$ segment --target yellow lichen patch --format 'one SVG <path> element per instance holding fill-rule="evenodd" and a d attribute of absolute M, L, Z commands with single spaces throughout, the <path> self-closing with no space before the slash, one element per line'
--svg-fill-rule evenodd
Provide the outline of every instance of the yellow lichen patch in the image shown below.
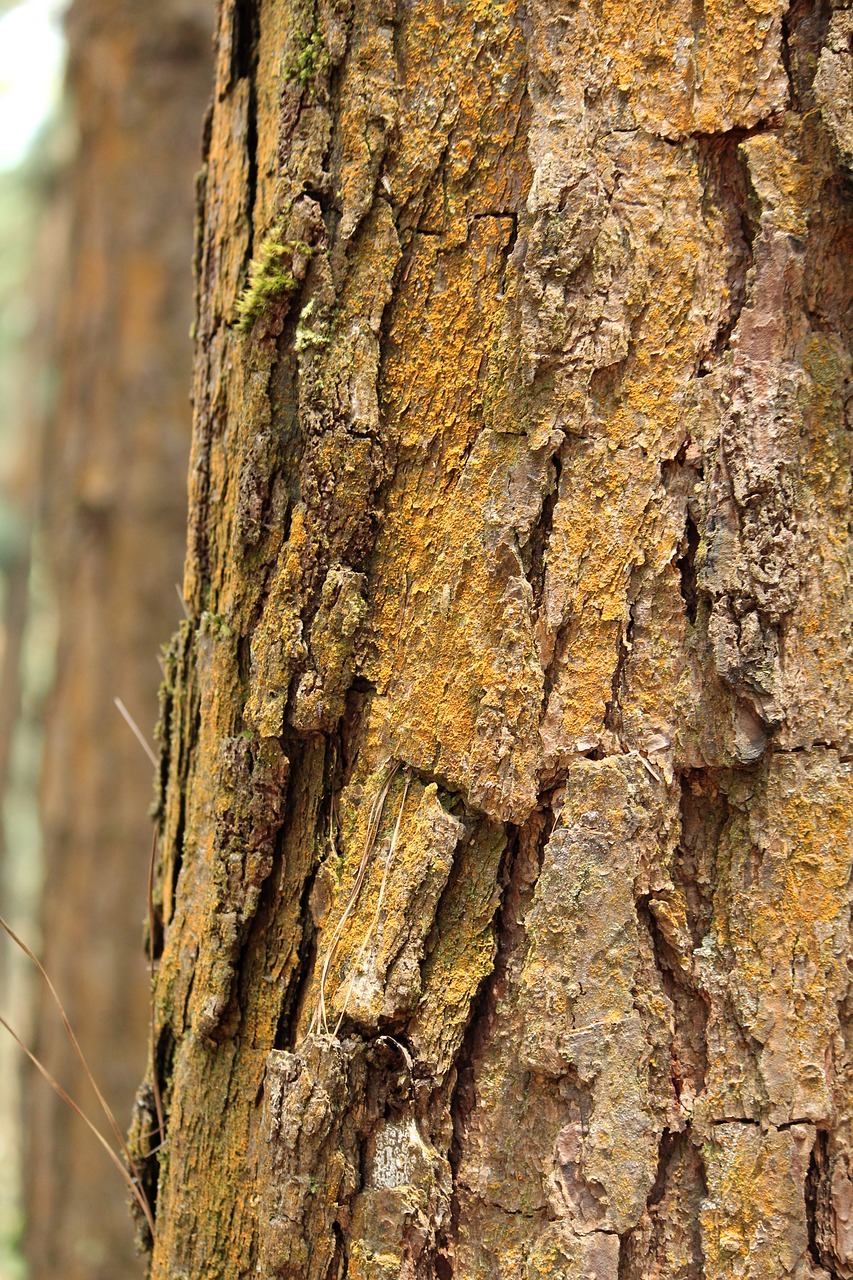
<path fill-rule="evenodd" d="M 647 486 L 630 484 L 641 468 L 647 470 L 644 456 L 636 451 L 624 451 L 620 465 L 613 462 L 605 448 L 577 451 L 564 469 L 561 486 L 567 497 L 556 506 L 546 582 L 546 608 L 558 624 L 552 630 L 561 639 L 554 663 L 555 676 L 541 730 L 546 766 L 552 768 L 600 743 L 604 732 L 606 707 L 612 696 L 621 638 L 628 616 L 628 587 L 632 568 L 643 559 L 639 536 L 648 495 Z"/>
<path fill-rule="evenodd" d="M 186 821 L 188 830 L 177 851 L 188 865 L 183 878 L 184 893 L 174 902 L 173 930 L 167 937 L 159 970 L 159 997 L 168 1002 L 185 980 L 179 948 L 175 945 L 182 929 L 186 928 L 199 947 L 199 940 L 213 932 L 207 913 L 211 899 L 211 881 L 216 859 L 214 854 L 217 810 L 227 803 L 229 780 L 220 773 L 222 744 L 236 734 L 241 683 L 237 667 L 235 639 L 222 618 L 204 613 L 194 636 L 190 636 L 189 625 L 184 633 L 188 666 L 182 673 L 188 709 L 195 705 L 200 722 L 195 746 L 212 762 L 210 772 L 192 773 L 181 798 L 181 810 L 170 817 L 170 826 Z M 187 997 L 179 999 L 181 1021 L 188 1016 Z M 164 885 L 167 910 L 172 886 L 167 878 Z"/>
<path fill-rule="evenodd" d="M 249 183 L 249 158 L 245 151 L 232 145 L 234 136 L 247 132 L 250 106 L 250 90 L 246 79 L 234 84 L 214 118 L 206 178 L 209 206 L 208 217 L 215 230 L 215 238 L 208 251 L 216 256 L 214 295 L 208 302 L 214 314 L 229 322 L 234 318 L 234 310 L 241 287 L 247 242 Z"/>
<path fill-rule="evenodd" d="M 296 813 L 281 833 L 281 868 L 270 886 L 274 890 L 277 906 L 274 919 L 264 931 L 264 943 L 252 952 L 250 980 L 255 994 L 242 1013 L 241 1036 L 245 1044 L 267 1047 L 274 1043 L 281 1018 L 282 993 L 289 990 L 301 961 L 298 939 L 302 908 L 302 891 L 325 829 L 322 813 L 325 746 L 320 735 L 308 740 L 303 752 L 295 753 L 288 786 L 292 794 L 301 797 Z"/>
<path fill-rule="evenodd" d="M 338 125 L 340 132 L 340 168 L 337 197 L 341 206 L 340 236 L 343 243 L 351 239 L 360 221 L 372 204 L 374 188 L 385 151 L 386 134 L 395 118 L 398 98 L 394 91 L 395 71 L 394 33 L 391 25 L 367 21 L 354 23 L 342 94 L 342 109 Z M 348 92 L 347 78 L 357 87 L 355 92 Z"/>
<path fill-rule="evenodd" d="M 711 286 L 723 283 L 703 242 L 702 190 L 695 157 L 652 139 L 637 138 L 629 151 L 620 151 L 620 195 L 614 205 L 632 249 L 612 290 L 614 315 L 622 310 L 621 323 L 632 330 L 626 361 L 614 374 L 613 387 L 597 396 L 596 413 L 582 439 L 567 446 L 548 554 L 539 642 L 542 666 L 554 665 L 555 676 L 542 731 L 546 762 L 553 767 L 603 741 L 606 705 L 613 695 L 612 682 L 628 617 L 631 571 L 648 562 L 661 569 L 676 558 L 680 533 L 657 516 L 662 497 L 661 461 L 674 457 L 687 435 L 684 420 L 691 401 L 690 384 L 720 299 L 700 317 L 696 302 Z"/>
<path fill-rule="evenodd" d="M 498 1274 L 502 1280 L 529 1280 L 527 1261 L 531 1248 L 531 1239 L 537 1229 L 544 1229 L 546 1225 L 545 1213 L 535 1216 L 504 1211 L 487 1199 L 482 1200 L 463 1185 L 458 1192 L 462 1208 L 460 1229 L 456 1245 L 456 1270 L 468 1280 L 491 1280 Z"/>
<path fill-rule="evenodd" d="M 673 3 L 666 0 L 643 0 L 635 6 L 627 6 L 617 0 L 606 0 L 603 6 L 599 55 L 612 63 L 612 87 L 630 103 L 638 123 L 655 132 L 672 137 L 690 130 L 693 115 L 695 88 L 695 41 L 690 0 Z"/>
<path fill-rule="evenodd" d="M 303 676 L 296 691 L 293 722 L 298 729 L 332 727 L 343 713 L 345 696 L 351 680 L 354 637 L 365 616 L 366 606 L 361 593 L 364 578 L 341 565 L 332 565 L 323 584 L 320 607 L 312 624 L 309 645 L 315 669 Z"/>
<path fill-rule="evenodd" d="M 691 0 L 647 0 L 629 7 L 616 0 L 605 0 L 598 54 L 612 75 L 612 87 L 623 97 L 625 121 L 666 137 L 682 137 L 691 132 L 721 133 L 735 127 L 750 127 L 787 103 L 788 83 L 781 57 L 781 19 L 785 7 L 777 0 L 709 0 L 703 5 L 702 20 L 698 25 Z"/>
<path fill-rule="evenodd" d="M 803 237 L 807 234 L 811 200 L 814 196 L 812 175 L 799 153 L 802 145 L 797 135 L 797 126 L 789 124 L 786 134 L 769 133 L 746 139 L 741 145 L 744 154 L 748 159 L 751 185 L 764 210 L 773 217 L 773 230 L 790 236 Z"/>
<path fill-rule="evenodd" d="M 751 127 L 787 106 L 789 90 L 788 79 L 782 56 L 782 19 L 786 11 L 785 4 L 777 0 L 704 0 L 704 27 L 699 40 L 696 57 L 697 95 L 693 129 L 702 132 L 721 132 L 734 127 Z"/>
<path fill-rule="evenodd" d="M 238 1055 L 234 1045 L 216 1046 L 190 1038 L 184 1039 L 171 1082 L 170 1124 L 187 1140 L 179 1145 L 168 1144 L 160 1154 L 160 1215 L 150 1274 L 158 1280 L 171 1280 L 175 1273 L 170 1259 L 177 1250 L 185 1261 L 187 1275 L 208 1276 L 238 1275 L 256 1245 L 256 1207 L 251 1197 L 235 1194 L 237 1188 L 245 1189 L 246 1172 L 257 1115 L 254 1096 L 263 1079 L 263 1056 L 244 1053 Z M 204 1184 L 191 1204 L 187 1201 L 186 1190 L 201 1176 Z M 238 1063 L 243 1087 L 235 1089 L 233 1075 Z M 212 1113 L 219 1119 L 215 1127 L 209 1123 Z M 208 1175 L 212 1167 L 218 1172 L 214 1179 Z"/>
<path fill-rule="evenodd" d="M 673 561 L 656 576 L 652 593 L 642 592 L 632 611 L 631 647 L 625 655 L 621 712 L 621 736 L 625 743 L 654 757 L 660 752 L 665 760 L 678 731 L 681 708 L 695 691 L 696 684 L 684 654 L 685 641 L 689 635 L 683 600 L 679 588 L 679 572 Z"/>
<path fill-rule="evenodd" d="M 395 1280 L 399 1276 L 403 1260 L 402 1249 L 391 1250 L 387 1245 L 384 1250 L 380 1247 L 374 1251 L 367 1246 L 362 1238 L 355 1236 L 349 1249 L 347 1273 L 355 1280 Z"/>
<path fill-rule="evenodd" d="M 290 679 L 297 663 L 306 657 L 299 606 L 306 547 L 304 512 L 297 508 L 293 516 L 289 540 L 274 579 L 261 621 L 252 637 L 252 658 L 251 691 L 245 710 L 246 721 L 263 737 L 275 737 L 282 733 Z"/>
<path fill-rule="evenodd" d="M 426 217 L 417 225 L 426 230 L 446 233 L 448 245 L 466 242 L 470 215 L 512 213 L 520 208 L 531 178 L 525 151 L 526 54 L 523 11 L 517 0 L 479 0 L 454 6 L 453 21 L 448 21 L 447 8 L 436 0 L 424 0 L 414 9 L 402 9 L 399 15 L 394 45 L 402 93 L 400 126 L 389 168 L 390 183 L 395 199 L 403 203 L 423 194 L 433 181 L 436 169 L 441 163 L 444 177 L 428 198 Z M 429 88 L 423 84 L 423 68 L 429 64 L 433 69 Z"/>
<path fill-rule="evenodd" d="M 419 1059 L 428 1064 L 435 1077 L 441 1079 L 450 1068 L 458 1051 L 470 1015 L 471 1003 L 483 980 L 492 969 L 497 947 L 493 923 L 499 900 L 498 874 L 500 861 L 506 845 L 506 835 L 502 825 L 484 822 L 469 836 L 463 836 L 454 869 L 436 918 L 434 934 L 427 941 L 421 999 L 409 1029 L 410 1042 Z"/>
<path fill-rule="evenodd" d="M 280 139 L 280 125 L 281 95 L 280 72 L 287 40 L 288 30 L 293 24 L 292 4 L 282 4 L 277 0 L 262 0 L 258 25 L 258 72 L 255 84 L 256 101 L 255 198 L 253 209 L 253 226 L 259 228 L 271 225 L 280 211 L 276 206 L 276 189 L 278 185 L 278 155 Z"/>
<path fill-rule="evenodd" d="M 525 1273 L 525 1280 L 575 1280 L 593 1276 L 606 1280 L 617 1275 L 619 1260 L 619 1239 L 613 1233 L 593 1232 L 583 1235 L 576 1235 L 561 1224 L 550 1224 L 532 1243 Z"/>
<path fill-rule="evenodd" d="M 721 971 L 707 982 L 723 982 L 727 997 L 709 1028 L 710 1070 L 706 1106 L 709 1116 L 741 1114 L 744 1052 L 736 1049 L 738 1034 L 749 1037 L 760 1083 L 758 1092 L 771 1119 L 778 1124 L 800 1119 L 825 1122 L 832 1113 L 831 1082 L 827 1077 L 831 1045 L 838 1026 L 838 1005 L 848 985 L 846 956 L 850 909 L 849 884 L 853 859 L 853 794 L 850 764 L 839 763 L 836 753 L 824 750 L 811 758 L 799 755 L 773 756 L 763 789 L 732 793 L 732 804 L 750 803 L 750 818 L 735 813 L 720 851 L 712 946 L 720 961 L 702 960 Z"/>
<path fill-rule="evenodd" d="M 395 338 L 384 374 L 384 399 L 398 448 L 397 478 L 391 488 L 375 561 L 374 654 L 367 671 L 382 693 L 395 754 L 447 779 L 453 789 L 464 789 L 476 805 L 501 818 L 525 812 L 535 797 L 531 731 L 538 720 L 542 681 L 533 645 L 529 587 L 504 513 L 507 476 L 522 450 L 517 437 L 481 429 L 481 373 L 501 314 L 500 285 L 501 255 L 508 233 L 502 219 L 483 218 L 474 223 L 466 249 L 445 254 L 429 239 L 417 247 L 395 314 Z M 454 378 L 446 378 L 435 352 L 454 351 Z"/>
<path fill-rule="evenodd" d="M 797 1124 L 786 1130 L 763 1132 L 757 1125 L 726 1123 L 715 1126 L 703 1148 L 708 1193 L 700 1216 L 706 1280 L 765 1280 L 769 1277 L 804 1277 L 814 1274 L 809 1263 L 809 1247 L 803 1189 L 816 1130 L 809 1125 Z"/>
<path fill-rule="evenodd" d="M 809 379 L 800 392 L 804 427 L 799 441 L 801 478 L 797 504 L 804 564 L 799 594 L 786 644 L 787 723 L 782 735 L 785 745 L 809 744 L 814 741 L 832 741 L 845 747 L 853 741 L 853 675 L 849 658 L 853 644 L 853 601 L 851 597 L 849 536 L 844 516 L 851 503 L 851 433 L 846 429 L 843 396 L 850 374 L 849 356 L 838 339 L 828 334 L 810 334 L 804 350 L 803 365 Z"/>

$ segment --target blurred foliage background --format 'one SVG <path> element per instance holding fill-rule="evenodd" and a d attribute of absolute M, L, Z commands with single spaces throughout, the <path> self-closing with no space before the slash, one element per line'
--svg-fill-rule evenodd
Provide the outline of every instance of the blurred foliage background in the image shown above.
<path fill-rule="evenodd" d="M 44 700 L 51 681 L 54 625 L 43 564 L 34 535 L 36 520 L 39 424 L 49 409 L 56 376 L 51 362 L 38 352 L 39 302 L 35 281 L 38 244 L 58 172 L 73 149 L 72 117 L 63 107 L 62 82 L 65 46 L 61 25 L 62 5 L 41 0 L 2 0 L 0 7 L 0 794 L 3 798 L 0 831 L 0 899 L 3 913 L 13 926 L 37 941 L 38 903 L 41 880 L 41 849 L 38 798 Z M 22 1065 L 17 1047 L 5 1035 L 0 1042 L 0 1278 L 18 1280 L 27 1274 L 22 1254 L 23 1212 Z M 32 1038 L 32 975 L 23 957 L 6 944 L 0 950 L 0 1007 L 22 1034 Z"/>
<path fill-rule="evenodd" d="M 212 0 L 0 0 L 0 798 L 0 914 L 39 952 L 61 995 L 96 1075 L 124 1127 L 129 1121 L 134 1089 L 144 1074 L 148 1017 L 148 982 L 143 942 L 152 788 L 151 765 L 113 705 L 118 696 L 130 707 L 146 738 L 153 733 L 160 676 L 158 652 L 176 626 L 185 529 L 186 464 L 189 447 L 194 184 L 203 116 L 211 81 Z M 0 1032 L 0 1280 L 131 1280 L 144 1274 L 144 1261 L 136 1257 L 125 1188 L 94 1141 Z M 4 944 L 0 948 L 0 1012 L 87 1110 L 93 1102 L 49 1000 L 23 955 Z"/>

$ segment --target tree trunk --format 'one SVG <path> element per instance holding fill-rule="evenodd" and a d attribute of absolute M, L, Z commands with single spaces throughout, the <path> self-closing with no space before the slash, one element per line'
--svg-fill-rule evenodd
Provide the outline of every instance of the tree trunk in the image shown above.
<path fill-rule="evenodd" d="M 61 273 L 53 290 L 59 387 L 46 432 L 44 536 L 57 602 L 57 675 L 46 726 L 43 814 L 45 849 L 44 956 L 99 1083 L 124 1124 L 129 1116 L 146 1049 L 149 1019 L 148 979 L 142 941 L 150 844 L 151 767 L 112 702 L 118 696 L 149 732 L 157 710 L 158 651 L 181 613 L 175 592 L 184 540 L 190 421 L 189 403 L 193 176 L 199 164 L 200 121 L 209 92 L 212 9 L 207 0 L 159 0 L 154 5 L 128 0 L 77 0 L 69 17 L 70 76 L 80 140 L 65 189 L 67 244 L 51 261 Z M 121 1180 L 75 1117 L 35 1077 L 31 1086 L 27 1251 L 34 1280 L 117 1280 L 140 1274 Z M 39 1050 L 50 1069 L 92 1114 L 96 1105 L 47 996 L 39 1018 Z"/>
<path fill-rule="evenodd" d="M 155 1064 L 168 1115 L 168 1142 L 160 1154 L 152 1277 L 586 1278 L 853 1277 L 850 932 L 853 845 L 849 422 L 845 421 L 853 284 L 842 264 L 853 240 L 852 16 L 843 6 L 766 0 L 711 5 L 419 0 L 225 0 L 220 6 L 217 83 L 202 192 L 187 622 L 173 645 L 164 697 L 159 906 L 164 927 Z M 136 1135 L 152 1123 L 150 1078 Z"/>

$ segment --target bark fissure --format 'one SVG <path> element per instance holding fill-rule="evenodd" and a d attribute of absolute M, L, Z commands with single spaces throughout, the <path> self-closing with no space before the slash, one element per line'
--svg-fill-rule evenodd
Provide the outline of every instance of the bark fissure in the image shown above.
<path fill-rule="evenodd" d="M 474 1061 L 480 1045 L 496 1015 L 498 990 L 506 975 L 509 954 L 516 944 L 519 919 L 520 886 L 515 879 L 520 864 L 518 832 L 510 832 L 498 878 L 502 886 L 501 898 L 495 917 L 496 952 L 491 972 L 485 976 L 471 1003 L 468 1021 L 459 1051 L 453 1065 L 455 1078 L 448 1106 L 452 1127 L 452 1136 L 448 1152 L 452 1183 L 450 1221 L 438 1241 L 437 1258 L 441 1256 L 444 1275 L 450 1280 L 456 1275 L 455 1249 L 458 1236 L 460 1208 L 458 1190 L 459 1171 L 466 1144 L 466 1121 L 475 1104 L 474 1085 Z"/>
<path fill-rule="evenodd" d="M 543 496 L 541 510 L 522 552 L 522 557 L 526 564 L 526 575 L 533 591 L 533 607 L 534 615 L 541 609 L 545 582 L 546 559 L 553 529 L 554 510 L 558 497 L 562 467 L 559 449 L 553 453 L 551 460 L 551 476 L 549 485 Z M 545 706 L 549 692 L 547 674 L 543 684 Z"/>
<path fill-rule="evenodd" d="M 747 299 L 749 274 L 753 267 L 754 243 L 757 231 L 756 210 L 750 206 L 746 166 L 740 154 L 740 146 L 745 139 L 754 135 L 757 130 L 733 130 L 717 137 L 700 136 L 697 140 L 702 177 L 709 209 L 725 220 L 727 235 L 727 253 L 726 284 L 728 296 L 728 309 L 718 326 L 711 351 L 703 357 L 698 367 L 699 376 L 707 376 L 726 354 Z"/>
<path fill-rule="evenodd" d="M 696 566 L 696 556 L 700 543 L 700 533 L 692 516 L 688 510 L 686 517 L 682 553 L 676 561 L 680 577 L 680 589 L 684 605 L 685 614 L 692 625 L 696 623 L 698 599 L 698 584 Z"/>
<path fill-rule="evenodd" d="M 623 719 L 621 702 L 623 697 L 626 667 L 633 646 L 634 622 L 634 605 L 629 587 L 627 603 L 627 619 L 618 636 L 616 660 L 611 679 L 610 696 L 605 705 L 604 727 L 612 733 L 617 741 L 621 744 L 623 725 Z M 596 754 L 600 759 L 605 753 L 599 750 Z"/>

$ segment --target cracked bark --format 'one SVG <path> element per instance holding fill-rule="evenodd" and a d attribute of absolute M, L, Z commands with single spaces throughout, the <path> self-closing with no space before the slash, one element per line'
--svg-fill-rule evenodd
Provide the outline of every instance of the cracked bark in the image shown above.
<path fill-rule="evenodd" d="M 161 1075 L 172 1135 L 161 1154 L 152 1276 L 668 1278 L 853 1275 L 847 1230 L 851 737 L 848 378 L 852 295 L 838 252 L 852 237 L 843 120 L 829 86 L 848 75 L 844 7 L 739 3 L 714 16 L 688 2 L 647 7 L 499 3 L 395 5 L 268 0 L 257 7 L 251 56 L 235 72 L 233 5 L 222 5 L 218 78 L 203 185 L 190 548 L 185 586 L 192 616 L 177 642 L 164 736 L 160 899 L 164 938 L 156 1013 L 172 1052 Z"/>

